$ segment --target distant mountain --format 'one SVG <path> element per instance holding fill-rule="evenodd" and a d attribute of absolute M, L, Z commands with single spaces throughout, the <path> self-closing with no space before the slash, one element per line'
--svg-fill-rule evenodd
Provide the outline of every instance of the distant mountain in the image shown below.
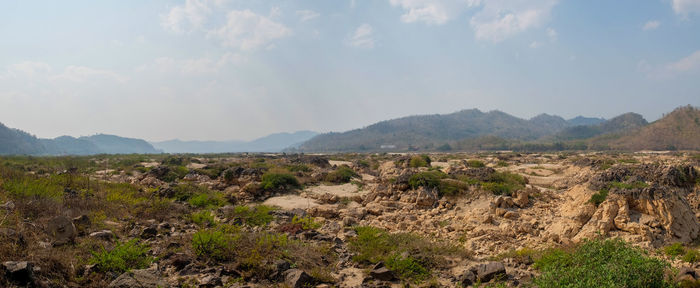
<path fill-rule="evenodd" d="M 560 131 L 571 125 L 561 117 L 544 114 L 539 115 L 529 120 L 522 119 L 499 111 L 482 112 L 476 108 L 443 115 L 434 115 L 412 116 L 379 122 L 364 128 L 341 133 L 330 133 L 319 135 L 304 143 L 299 147 L 298 151 L 338 151 L 375 151 L 384 149 L 399 150 L 427 150 L 436 149 L 448 142 L 485 136 L 494 136 L 500 139 L 534 140 Z"/>
<path fill-rule="evenodd" d="M 41 154 L 46 152 L 44 147 L 41 142 L 36 137 L 25 132 L 17 129 L 10 128 L 1 123 L 0 124 L 0 155 L 11 155 L 34 154 Z"/>
<path fill-rule="evenodd" d="M 609 140 L 608 145 L 611 149 L 634 150 L 700 150 L 700 109 L 690 106 L 687 106 L 678 108 L 656 121 L 646 126 L 637 129 L 631 133 L 626 134 L 617 139 Z"/>
<path fill-rule="evenodd" d="M 157 150 L 146 141 L 138 139 L 127 138 L 111 135 L 100 134 L 87 137 L 76 138 L 68 136 L 63 136 L 52 139 L 41 139 L 20 130 L 9 128 L 0 123 L 0 155 L 83 155 L 106 154 L 148 154 L 161 153 L 161 151 Z"/>
<path fill-rule="evenodd" d="M 640 114 L 632 113 L 626 113 L 603 122 L 593 125 L 586 126 L 582 125 L 566 128 L 551 137 L 555 140 L 568 140 L 585 139 L 601 135 L 631 131 L 649 124 Z"/>
<path fill-rule="evenodd" d="M 581 116 L 577 116 L 577 117 L 567 120 L 568 123 L 572 126 L 586 126 L 595 125 L 606 121 L 606 119 L 602 118 L 594 118 Z"/>
<path fill-rule="evenodd" d="M 312 131 L 299 131 L 292 133 L 277 133 L 262 137 L 248 142 L 242 141 L 189 141 L 173 140 L 150 143 L 155 147 L 162 150 L 167 153 L 215 153 L 238 152 L 279 152 L 285 149 L 298 147 L 302 143 L 319 134 Z"/>

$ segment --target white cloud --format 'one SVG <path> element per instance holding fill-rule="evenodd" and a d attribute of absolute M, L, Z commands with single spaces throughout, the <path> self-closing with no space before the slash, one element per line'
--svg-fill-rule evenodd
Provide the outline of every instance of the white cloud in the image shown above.
<path fill-rule="evenodd" d="M 107 70 L 98 69 L 82 66 L 67 66 L 62 73 L 51 77 L 50 80 L 57 81 L 85 82 L 89 80 L 107 80 L 119 82 L 124 82 L 129 79 L 117 73 Z"/>
<path fill-rule="evenodd" d="M 350 36 L 347 40 L 348 45 L 359 48 L 366 49 L 370 49 L 374 48 L 375 44 L 374 35 L 373 29 L 371 25 L 365 23 L 359 26 Z"/>
<path fill-rule="evenodd" d="M 689 14 L 694 13 L 700 13 L 700 0 L 672 0 L 671 3 L 673 9 L 675 13 L 681 15 L 685 17 Z"/>
<path fill-rule="evenodd" d="M 552 28 L 547 28 L 546 30 L 548 38 L 549 36 L 550 41 L 555 42 L 558 38 L 558 33 Z"/>
<path fill-rule="evenodd" d="M 642 28 L 645 31 L 653 30 L 658 28 L 659 27 L 661 23 L 659 21 L 653 20 L 654 21 L 649 21 L 644 24 Z"/>
<path fill-rule="evenodd" d="M 299 18 L 301 22 L 305 22 L 316 18 L 320 16 L 320 14 L 314 11 L 310 10 L 299 10 L 295 12 L 297 13 L 296 14 Z"/>
<path fill-rule="evenodd" d="M 667 71 L 675 73 L 679 73 L 688 72 L 700 68 L 700 49 L 690 55 L 679 60 L 675 62 L 670 63 L 665 66 Z"/>
<path fill-rule="evenodd" d="M 480 4 L 480 0 L 388 0 L 392 6 L 398 6 L 405 10 L 405 12 L 401 17 L 401 21 L 408 23 L 418 22 L 422 22 L 433 25 L 441 25 L 454 18 L 463 10 L 469 7 Z"/>
<path fill-rule="evenodd" d="M 552 8 L 557 4 L 557 0 L 492 0 L 483 2 L 483 9 L 471 18 L 470 23 L 475 32 L 476 39 L 491 41 L 495 43 L 500 42 L 518 33 L 540 26 L 548 20 Z"/>
<path fill-rule="evenodd" d="M 291 30 L 282 24 L 273 21 L 267 17 L 256 14 L 249 10 L 231 10 L 226 17 L 227 20 L 224 26 L 209 32 L 208 36 L 220 39 L 223 45 L 244 50 L 253 50 L 261 46 L 266 46 L 273 40 L 286 37 L 292 34 Z"/>
<path fill-rule="evenodd" d="M 530 48 L 535 49 L 541 47 L 542 44 L 537 41 L 533 41 L 529 46 Z"/>
<path fill-rule="evenodd" d="M 41 62 L 31 61 L 27 61 L 18 63 L 7 66 L 7 74 L 10 76 L 22 76 L 33 77 L 51 72 L 51 68 L 49 64 Z"/>
<path fill-rule="evenodd" d="M 202 28 L 208 16 L 212 11 L 207 2 L 200 0 L 186 0 L 185 5 L 178 5 L 170 9 L 170 11 L 166 14 L 161 16 L 161 25 L 168 30 L 179 33 L 191 31 Z"/>

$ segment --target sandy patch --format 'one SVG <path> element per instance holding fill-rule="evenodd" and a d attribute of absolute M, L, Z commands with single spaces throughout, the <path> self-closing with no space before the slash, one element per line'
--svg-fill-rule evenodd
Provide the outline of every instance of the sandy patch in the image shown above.
<path fill-rule="evenodd" d="M 329 160 L 329 164 L 332 166 L 337 166 L 346 165 L 352 167 L 353 165 L 353 163 L 349 161 L 345 161 Z"/>
<path fill-rule="evenodd" d="M 148 168 L 149 167 L 155 167 L 159 165 L 159 163 L 157 162 L 142 162 L 139 164 L 143 165 L 143 166 Z"/>
<path fill-rule="evenodd" d="M 310 187 L 304 190 L 307 192 L 321 195 L 328 194 L 336 195 L 339 197 L 351 197 L 360 195 L 364 195 L 369 192 L 365 190 L 359 190 L 356 184 L 349 183 L 339 185 L 322 185 Z"/>
<path fill-rule="evenodd" d="M 189 163 L 186 167 L 189 169 L 201 169 L 207 166 L 206 164 L 196 163 Z"/>
<path fill-rule="evenodd" d="M 285 195 L 283 196 L 272 197 L 263 202 L 264 205 L 272 206 L 276 206 L 286 210 L 299 209 L 305 209 L 321 205 L 314 200 L 309 198 L 305 198 L 297 195 Z"/>

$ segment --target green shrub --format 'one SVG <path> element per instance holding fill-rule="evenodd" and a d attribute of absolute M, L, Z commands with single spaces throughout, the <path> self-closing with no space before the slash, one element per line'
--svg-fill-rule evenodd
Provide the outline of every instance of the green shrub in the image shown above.
<path fill-rule="evenodd" d="M 314 221 L 314 218 L 309 216 L 299 217 L 296 214 L 292 219 L 292 224 L 301 224 L 302 229 L 305 230 L 317 229 L 321 227 L 322 226 L 321 224 Z"/>
<path fill-rule="evenodd" d="M 236 250 L 237 230 L 238 229 L 233 226 L 222 225 L 216 228 L 201 230 L 195 233 L 192 238 L 192 249 L 195 254 L 201 257 L 219 261 L 230 259 L 234 256 L 232 252 Z"/>
<path fill-rule="evenodd" d="M 422 167 L 429 167 L 431 163 L 431 159 L 426 155 L 415 155 L 410 158 L 409 163 L 409 167 L 415 168 Z"/>
<path fill-rule="evenodd" d="M 672 244 L 667 246 L 663 249 L 665 254 L 669 256 L 674 257 L 684 254 L 686 252 L 685 249 L 681 243 L 674 243 Z"/>
<path fill-rule="evenodd" d="M 96 252 L 92 252 L 92 257 L 89 261 L 91 264 L 95 264 L 98 271 L 105 272 L 111 271 L 112 272 L 121 273 L 133 269 L 140 269 L 148 267 L 153 260 L 151 257 L 147 256 L 148 248 L 145 244 L 138 244 L 135 239 L 130 241 L 117 244 L 112 250 L 108 251 L 103 247 L 101 251 Z"/>
<path fill-rule="evenodd" d="M 263 189 L 268 190 L 279 189 L 300 188 L 301 186 L 298 181 L 296 177 L 290 174 L 282 173 L 266 172 L 268 173 L 263 174 L 261 184 Z"/>
<path fill-rule="evenodd" d="M 476 160 L 468 160 L 467 162 L 467 166 L 473 168 L 480 168 L 485 167 L 485 165 L 482 161 Z"/>
<path fill-rule="evenodd" d="M 611 182 L 608 186 L 612 188 L 616 188 L 625 190 L 630 189 L 638 189 L 645 188 L 649 186 L 648 184 L 642 181 L 637 181 L 632 183 L 628 183 L 620 182 L 614 181 L 616 182 Z"/>
<path fill-rule="evenodd" d="M 200 226 L 214 226 L 216 223 L 214 217 L 211 213 L 210 211 L 204 210 L 205 211 L 196 212 L 191 214 L 190 216 L 190 220 L 194 223 Z"/>
<path fill-rule="evenodd" d="M 197 194 L 192 197 L 187 201 L 190 205 L 201 208 L 210 207 L 219 207 L 225 205 L 226 201 L 221 193 L 217 191 L 211 191 L 211 190 L 205 193 Z"/>
<path fill-rule="evenodd" d="M 480 183 L 482 188 L 486 190 L 491 192 L 496 195 L 506 195 L 511 196 L 513 191 L 524 188 L 526 183 L 526 181 L 524 177 L 518 174 L 507 172 L 495 172 L 489 176 L 487 180 Z"/>
<path fill-rule="evenodd" d="M 406 233 L 390 233 L 381 229 L 369 226 L 360 226 L 355 228 L 357 236 L 349 240 L 349 249 L 354 252 L 353 261 L 364 264 L 373 264 L 384 261 L 387 267 L 398 274 L 402 279 L 419 282 L 428 278 L 430 274 L 430 267 L 444 267 L 445 257 L 459 257 L 468 258 L 466 252 L 456 247 L 443 244 L 439 242 L 432 242 L 414 234 Z"/>
<path fill-rule="evenodd" d="M 169 170 L 164 176 L 159 179 L 166 182 L 173 182 L 179 179 L 181 179 L 189 173 L 189 169 L 187 167 L 183 166 L 169 166 Z"/>
<path fill-rule="evenodd" d="M 608 189 L 601 189 L 600 191 L 592 195 L 589 201 L 589 203 L 593 203 L 596 207 L 600 205 L 601 203 L 605 201 L 607 197 L 609 192 Z"/>
<path fill-rule="evenodd" d="M 235 219 L 240 219 L 242 223 L 251 226 L 263 226 L 268 224 L 275 218 L 270 213 L 275 209 L 271 207 L 264 205 L 260 205 L 252 207 L 243 205 L 239 205 L 234 207 L 233 212 L 226 216 Z"/>
<path fill-rule="evenodd" d="M 685 262 L 692 263 L 698 262 L 700 259 L 700 252 L 694 249 L 689 249 L 684 255 L 681 259 Z"/>
<path fill-rule="evenodd" d="M 440 180 L 446 178 L 447 175 L 439 171 L 427 171 L 423 172 L 419 172 L 409 177 L 408 184 L 414 189 L 419 188 L 417 187 L 435 188 L 440 186 Z"/>
<path fill-rule="evenodd" d="M 634 247 L 619 239 L 611 239 L 607 240 L 586 240 L 578 247 L 572 251 L 565 251 L 557 249 L 550 250 L 535 261 L 534 267 L 540 270 L 541 274 L 533 279 L 533 285 L 542 288 L 555 287 L 673 287 L 672 283 L 668 282 L 665 277 L 665 272 L 669 264 L 649 256 L 643 250 Z"/>
<path fill-rule="evenodd" d="M 312 170 L 309 166 L 302 164 L 294 164 L 296 165 L 291 165 L 287 167 L 287 171 L 288 170 L 291 172 L 311 172 Z"/>
<path fill-rule="evenodd" d="M 349 183 L 353 177 L 358 177 L 358 175 L 349 167 L 345 165 L 343 165 L 339 167 L 334 171 L 326 175 L 325 180 L 329 182 L 336 183 Z"/>

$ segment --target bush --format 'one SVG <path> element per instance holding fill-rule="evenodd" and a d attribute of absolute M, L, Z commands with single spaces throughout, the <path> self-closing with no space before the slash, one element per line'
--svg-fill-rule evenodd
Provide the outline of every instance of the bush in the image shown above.
<path fill-rule="evenodd" d="M 268 172 L 263 175 L 261 184 L 263 189 L 267 190 L 282 189 L 296 188 L 300 188 L 301 186 L 295 176 L 291 175 L 292 174 L 280 173 Z"/>
<path fill-rule="evenodd" d="M 681 243 L 674 243 L 670 245 L 663 248 L 664 252 L 664 253 L 669 256 L 674 257 L 684 254 L 686 252 L 685 249 Z"/>
<path fill-rule="evenodd" d="M 369 226 L 361 226 L 355 228 L 357 236 L 349 240 L 349 247 L 355 254 L 352 259 L 358 263 L 367 264 L 373 264 L 384 261 L 387 267 L 398 274 L 402 279 L 420 282 L 430 277 L 429 267 L 441 267 L 446 262 L 445 257 L 467 257 L 467 253 L 458 248 L 437 242 L 432 242 L 416 235 L 407 233 L 399 233 L 393 234 L 381 229 Z"/>
<path fill-rule="evenodd" d="M 321 224 L 314 221 L 314 218 L 309 216 L 299 217 L 296 214 L 292 219 L 292 225 L 300 224 L 302 229 L 305 230 L 317 229 L 321 227 L 322 226 Z"/>
<path fill-rule="evenodd" d="M 100 252 L 92 252 L 92 257 L 89 262 L 96 265 L 95 267 L 98 271 L 105 272 L 112 271 L 110 272 L 122 273 L 132 269 L 140 269 L 148 267 L 153 259 L 147 256 L 148 248 L 145 244 L 138 244 L 135 239 L 130 241 L 117 244 L 111 251 L 105 251 L 104 246 Z"/>
<path fill-rule="evenodd" d="M 241 205 L 239 206 L 235 206 L 232 213 L 226 216 L 236 219 L 239 219 L 243 223 L 250 226 L 263 226 L 268 224 L 275 218 L 269 213 L 275 209 L 265 205 L 260 205 L 252 207 Z"/>
<path fill-rule="evenodd" d="M 527 182 L 524 177 L 518 174 L 507 172 L 496 172 L 491 174 L 486 181 L 481 182 L 482 188 L 486 190 L 491 192 L 496 195 L 506 195 L 510 196 L 513 191 L 524 188 Z"/>
<path fill-rule="evenodd" d="M 201 226 L 214 226 L 216 223 L 213 215 L 211 215 L 211 211 L 206 211 L 195 212 L 197 213 L 192 213 L 190 216 L 190 220 L 194 223 Z"/>
<path fill-rule="evenodd" d="M 426 155 L 415 155 L 410 158 L 409 163 L 409 167 L 415 168 L 422 167 L 429 167 L 431 163 L 431 159 Z"/>
<path fill-rule="evenodd" d="M 534 267 L 542 273 L 533 280 L 534 285 L 541 288 L 558 287 L 673 287 L 672 283 L 665 279 L 665 270 L 671 266 L 661 260 L 650 257 L 642 250 L 634 247 L 619 239 L 611 239 L 607 240 L 587 240 L 573 251 L 565 251 L 557 249 L 550 250 L 535 261 Z"/>
<path fill-rule="evenodd" d="M 236 241 L 235 232 L 237 229 L 233 226 L 221 226 L 213 229 L 200 230 L 193 235 L 192 242 L 192 249 L 195 254 L 201 257 L 219 261 L 230 259 L 232 259 L 236 246 Z"/>
<path fill-rule="evenodd" d="M 349 167 L 345 165 L 343 165 L 339 167 L 334 171 L 326 175 L 325 180 L 329 182 L 336 183 L 346 183 L 350 182 L 353 177 L 358 177 L 358 175 Z"/>
<path fill-rule="evenodd" d="M 682 258 L 682 259 L 684 262 L 693 263 L 698 262 L 700 259 L 700 252 L 694 249 L 689 249 Z"/>
<path fill-rule="evenodd" d="M 589 199 L 589 203 L 593 203 L 596 207 L 600 205 L 603 201 L 604 202 L 607 197 L 609 192 L 608 189 L 601 189 L 600 191 L 592 195 L 590 201 Z"/>
<path fill-rule="evenodd" d="M 476 160 L 468 160 L 467 162 L 467 166 L 473 168 L 480 168 L 485 167 L 485 165 L 482 161 Z"/>
<path fill-rule="evenodd" d="M 291 172 L 311 172 L 312 170 L 309 166 L 302 164 L 294 164 L 296 165 L 291 165 L 286 168 Z"/>
<path fill-rule="evenodd" d="M 447 177 L 447 175 L 439 171 L 427 171 L 423 172 L 419 172 L 409 177 L 408 184 L 414 189 L 419 188 L 417 187 L 435 188 L 440 186 L 440 180 Z"/>

